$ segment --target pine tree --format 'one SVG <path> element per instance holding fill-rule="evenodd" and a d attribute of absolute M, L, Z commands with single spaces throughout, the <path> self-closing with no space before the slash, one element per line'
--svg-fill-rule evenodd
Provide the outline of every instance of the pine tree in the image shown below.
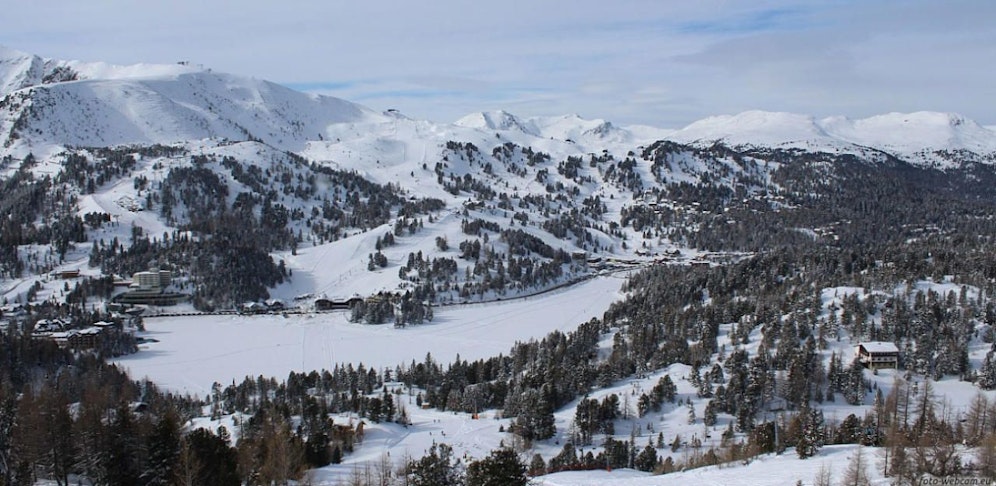
<path fill-rule="evenodd" d="M 555 420 L 553 413 L 552 396 L 549 385 L 544 385 L 542 393 L 531 388 L 522 393 L 515 423 L 513 429 L 514 433 L 528 440 L 543 440 L 551 437 L 556 433 Z"/>
<path fill-rule="evenodd" d="M 328 434 L 321 430 L 314 430 L 308 437 L 305 446 L 305 460 L 307 464 L 313 467 L 322 467 L 332 463 L 332 458 L 330 453 L 329 440 Z"/>
<path fill-rule="evenodd" d="M 69 400 L 63 392 L 53 390 L 52 395 L 47 401 L 47 422 L 46 429 L 49 447 L 44 456 L 48 467 L 58 484 L 69 484 L 68 477 L 71 472 L 76 456 L 75 438 L 72 434 L 73 421 L 70 412 Z"/>
<path fill-rule="evenodd" d="M 824 442 L 823 435 L 823 416 L 820 410 L 811 408 L 807 405 L 799 412 L 798 419 L 801 423 L 801 426 L 798 440 L 796 444 L 796 451 L 800 459 L 804 459 L 815 455 Z"/>
<path fill-rule="evenodd" d="M 164 414 L 156 424 L 152 434 L 148 437 L 146 446 L 148 455 L 147 465 L 141 476 L 142 483 L 149 485 L 169 485 L 174 484 L 177 478 L 177 462 L 179 457 L 181 440 L 179 420 L 176 414 L 171 411 Z"/>
<path fill-rule="evenodd" d="M 228 432 L 221 428 L 222 437 L 204 429 L 195 429 L 184 437 L 180 458 L 179 468 L 182 476 L 193 480 L 191 484 L 225 486 L 239 486 L 241 482 L 238 472 L 238 459 L 235 449 L 230 447 L 226 438 Z"/>
<path fill-rule="evenodd" d="M 703 419 L 703 424 L 708 427 L 714 426 L 717 422 L 717 411 L 718 407 L 715 400 L 710 400 L 707 404 L 705 408 Z"/>
<path fill-rule="evenodd" d="M 846 382 L 844 385 L 843 393 L 846 401 L 852 405 L 859 405 L 863 403 L 866 390 L 863 374 L 865 369 L 855 360 L 848 369 L 846 373 Z"/>
<path fill-rule="evenodd" d="M 542 456 L 538 453 L 533 455 L 533 456 L 530 462 L 527 473 L 528 475 L 533 477 L 543 475 L 547 473 L 547 469 L 546 464 Z"/>
<path fill-rule="evenodd" d="M 566 442 L 560 453 L 559 453 L 550 460 L 547 471 L 551 473 L 563 470 L 570 470 L 576 468 L 579 461 L 575 447 L 572 442 Z"/>
<path fill-rule="evenodd" d="M 977 382 L 982 389 L 989 390 L 996 389 L 996 358 L 994 358 L 994 351 L 989 351 L 979 372 Z"/>
<path fill-rule="evenodd" d="M 492 451 L 488 457 L 472 463 L 468 466 L 466 484 L 468 486 L 526 486 L 529 480 L 526 474 L 526 468 L 515 452 L 508 448 L 502 448 Z"/>
<path fill-rule="evenodd" d="M 138 435 L 132 415 L 127 402 L 121 401 L 115 411 L 115 416 L 110 428 L 110 434 L 107 453 L 101 467 L 106 484 L 113 486 L 119 485 L 123 486 L 139 484 L 140 465 L 138 461 L 139 456 Z"/>
<path fill-rule="evenodd" d="M 656 450 L 650 443 L 636 456 L 634 463 L 635 468 L 641 471 L 650 472 L 656 468 L 658 462 L 658 458 Z"/>
<path fill-rule="evenodd" d="M 410 461 L 407 466 L 406 476 L 410 486 L 457 486 L 462 484 L 462 477 L 454 462 L 452 448 L 446 444 L 433 443 L 426 455 L 416 461 Z"/>
<path fill-rule="evenodd" d="M 0 386 L 0 484 L 11 484 L 12 478 L 12 472 L 10 467 L 13 461 L 11 451 L 12 447 L 11 440 L 12 433 L 16 425 L 17 395 L 8 386 Z"/>

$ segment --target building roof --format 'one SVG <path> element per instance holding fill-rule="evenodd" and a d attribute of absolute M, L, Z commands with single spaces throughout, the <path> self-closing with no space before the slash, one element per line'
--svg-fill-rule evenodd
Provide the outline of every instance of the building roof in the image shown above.
<path fill-rule="evenodd" d="M 859 346 L 863 348 L 870 353 L 898 353 L 899 350 L 895 344 L 891 342 L 873 341 L 865 342 L 859 343 Z"/>

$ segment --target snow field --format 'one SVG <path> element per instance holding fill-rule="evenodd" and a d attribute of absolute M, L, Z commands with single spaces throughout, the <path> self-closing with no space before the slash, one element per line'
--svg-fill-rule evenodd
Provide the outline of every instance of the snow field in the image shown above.
<path fill-rule="evenodd" d="M 457 356 L 469 360 L 507 354 L 515 342 L 542 337 L 554 330 L 567 332 L 593 317 L 600 317 L 610 304 L 620 298 L 619 289 L 624 280 L 614 277 L 599 277 L 570 288 L 533 297 L 485 304 L 436 308 L 434 321 L 397 330 L 391 325 L 350 324 L 347 312 L 309 315 L 197 316 L 147 319 L 143 337 L 159 341 L 143 345 L 138 353 L 113 360 L 129 370 L 134 379 L 145 377 L 171 391 L 202 395 L 209 392 L 214 381 L 225 384 L 260 375 L 282 379 L 291 371 L 330 369 L 338 362 L 380 368 L 423 361 L 428 352 L 440 363 L 449 363 Z"/>

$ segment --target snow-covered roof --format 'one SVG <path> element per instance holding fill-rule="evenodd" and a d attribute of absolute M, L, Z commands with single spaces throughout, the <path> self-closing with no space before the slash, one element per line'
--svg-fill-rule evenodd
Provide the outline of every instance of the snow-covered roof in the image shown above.
<path fill-rule="evenodd" d="M 865 342 L 859 343 L 859 346 L 863 348 L 870 353 L 898 353 L 899 351 L 896 345 L 891 342 L 872 341 L 870 342 Z"/>

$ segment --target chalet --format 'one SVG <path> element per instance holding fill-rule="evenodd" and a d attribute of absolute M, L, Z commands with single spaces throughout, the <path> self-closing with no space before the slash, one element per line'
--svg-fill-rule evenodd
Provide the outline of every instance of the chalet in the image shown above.
<path fill-rule="evenodd" d="M 60 279 L 72 279 L 80 277 L 80 269 L 75 269 L 73 270 L 65 270 L 61 271 L 53 272 L 53 276 Z"/>
<path fill-rule="evenodd" d="M 94 349 L 98 347 L 101 341 L 104 329 L 92 326 L 82 329 L 76 329 L 65 331 L 36 334 L 36 336 L 47 339 L 51 339 L 61 347 L 79 350 Z"/>
<path fill-rule="evenodd" d="M 241 305 L 239 311 L 243 314 L 263 314 L 267 312 L 267 307 L 263 303 L 255 302 L 248 302 Z"/>
<path fill-rule="evenodd" d="M 99 344 L 104 331 L 102 328 L 92 326 L 87 328 L 68 332 L 70 333 L 67 340 L 70 347 L 74 349 L 93 349 L 97 348 Z"/>
<path fill-rule="evenodd" d="M 57 318 L 52 319 L 41 319 L 36 322 L 34 328 L 34 333 L 44 333 L 61 331 L 67 328 L 69 323 Z"/>
<path fill-rule="evenodd" d="M 27 311 L 22 304 L 13 304 L 11 305 L 7 305 L 0 307 L 0 315 L 16 317 L 26 316 Z"/>
<path fill-rule="evenodd" d="M 891 342 L 885 342 L 873 341 L 859 343 L 856 348 L 855 354 L 859 362 L 864 366 L 873 370 L 885 368 L 898 368 L 899 351 L 896 345 Z"/>
<path fill-rule="evenodd" d="M 329 299 L 325 298 L 319 298 L 314 301 L 314 307 L 316 311 L 328 311 L 336 308 L 335 306 L 335 302 Z"/>

